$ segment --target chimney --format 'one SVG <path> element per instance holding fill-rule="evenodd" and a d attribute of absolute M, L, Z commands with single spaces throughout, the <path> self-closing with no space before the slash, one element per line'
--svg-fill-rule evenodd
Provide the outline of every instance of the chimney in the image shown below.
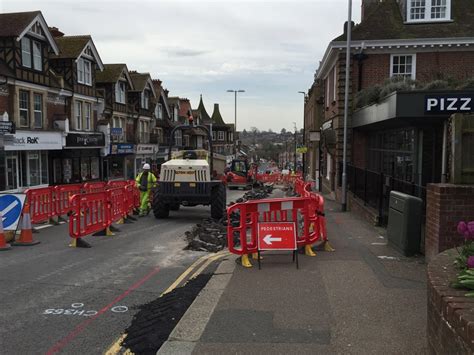
<path fill-rule="evenodd" d="M 63 37 L 64 35 L 64 33 L 60 31 L 57 27 L 49 27 L 49 30 L 52 36 L 55 38 Z"/>
<path fill-rule="evenodd" d="M 381 1 L 379 0 L 362 0 L 361 9 L 361 22 L 363 22 L 370 6 L 379 2 Z"/>

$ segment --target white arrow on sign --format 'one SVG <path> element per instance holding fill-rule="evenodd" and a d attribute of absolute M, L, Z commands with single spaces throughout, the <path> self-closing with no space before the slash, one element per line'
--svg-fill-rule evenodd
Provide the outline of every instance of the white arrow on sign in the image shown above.
<path fill-rule="evenodd" d="M 272 235 L 266 235 L 263 239 L 264 242 L 269 245 L 272 245 L 272 242 L 281 242 L 282 240 L 282 238 L 278 237 L 272 237 Z"/>
<path fill-rule="evenodd" d="M 6 219 L 5 215 L 18 205 L 19 202 L 18 201 L 14 201 L 1 212 L 2 216 L 3 216 L 2 220 L 4 220 Z"/>

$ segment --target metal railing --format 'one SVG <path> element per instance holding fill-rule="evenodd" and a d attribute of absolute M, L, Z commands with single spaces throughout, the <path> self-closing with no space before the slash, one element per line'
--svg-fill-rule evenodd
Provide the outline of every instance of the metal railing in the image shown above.
<path fill-rule="evenodd" d="M 382 173 L 371 171 L 367 169 L 358 168 L 349 164 L 347 166 L 347 178 L 348 190 L 352 192 L 356 197 L 363 201 L 364 205 L 377 210 L 379 223 L 382 225 L 387 225 L 390 194 L 392 190 L 397 191 L 421 198 L 423 202 L 423 222 L 426 209 L 426 188 L 411 182 L 404 181 Z M 339 170 L 342 172 L 342 165 Z"/>

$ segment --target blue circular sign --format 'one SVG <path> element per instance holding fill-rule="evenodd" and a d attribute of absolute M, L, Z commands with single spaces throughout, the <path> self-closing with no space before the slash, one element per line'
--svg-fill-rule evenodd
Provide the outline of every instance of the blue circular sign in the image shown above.
<path fill-rule="evenodd" d="M 20 200 L 16 196 L 12 195 L 0 195 L 0 211 L 2 212 L 3 222 L 3 228 L 7 229 L 8 228 L 13 225 L 17 222 L 20 216 L 22 209 L 22 204 Z"/>

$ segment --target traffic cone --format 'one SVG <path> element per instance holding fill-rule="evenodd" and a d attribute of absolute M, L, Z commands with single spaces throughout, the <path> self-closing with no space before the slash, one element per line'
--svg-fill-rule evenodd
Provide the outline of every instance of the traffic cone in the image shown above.
<path fill-rule="evenodd" d="M 35 245 L 40 243 L 40 241 L 34 241 L 33 238 L 32 225 L 31 227 L 30 209 L 29 204 L 25 204 L 23 211 L 22 218 L 22 229 L 21 231 L 19 240 L 14 242 L 12 245 L 17 246 L 30 246 Z"/>
<path fill-rule="evenodd" d="M 0 251 L 8 250 L 12 248 L 11 247 L 10 244 L 6 243 L 6 239 L 4 234 L 3 223 L 3 217 L 0 211 Z"/>

